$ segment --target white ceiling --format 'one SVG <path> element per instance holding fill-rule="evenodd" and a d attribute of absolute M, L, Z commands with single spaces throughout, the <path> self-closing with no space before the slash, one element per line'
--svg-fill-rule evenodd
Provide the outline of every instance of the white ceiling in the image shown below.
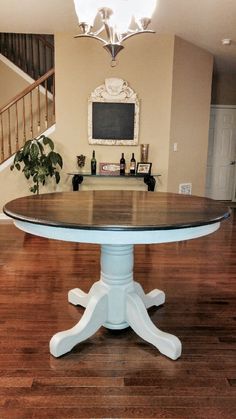
<path fill-rule="evenodd" d="M 154 29 L 157 33 L 170 34 L 175 34 L 211 52 L 215 57 L 215 67 L 218 71 L 236 73 L 236 0 L 158 0 L 158 5 L 154 15 L 150 29 Z M 75 14 L 73 0 L 0 0 L 0 32 L 44 33 L 52 33 L 64 31 L 73 31 L 75 34 L 79 32 L 77 28 L 77 19 Z M 231 46 L 223 46 L 220 41 L 224 38 L 229 38 L 233 40 Z"/>

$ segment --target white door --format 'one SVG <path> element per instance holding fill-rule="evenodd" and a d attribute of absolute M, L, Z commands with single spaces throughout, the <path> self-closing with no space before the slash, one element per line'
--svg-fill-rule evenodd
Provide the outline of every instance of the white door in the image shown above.
<path fill-rule="evenodd" d="M 212 107 L 211 112 L 209 135 L 209 137 L 207 171 L 206 184 L 206 196 L 218 200 L 233 200 L 235 196 L 235 171 L 236 149 L 236 108 L 224 107 L 220 108 Z"/>

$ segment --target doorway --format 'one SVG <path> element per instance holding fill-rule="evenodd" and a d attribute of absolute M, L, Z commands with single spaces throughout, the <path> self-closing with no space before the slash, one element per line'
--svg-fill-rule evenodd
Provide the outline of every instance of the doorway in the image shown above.
<path fill-rule="evenodd" d="M 235 180 L 236 174 L 236 123 L 236 106 L 218 106 L 216 105 L 211 107 L 208 149 L 207 171 L 206 178 L 206 196 L 218 200 L 223 200 L 236 201 L 236 184 Z"/>

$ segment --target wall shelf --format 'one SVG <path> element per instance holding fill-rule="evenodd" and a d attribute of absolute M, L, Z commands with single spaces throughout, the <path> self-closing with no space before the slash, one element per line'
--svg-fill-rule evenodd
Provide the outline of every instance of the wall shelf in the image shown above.
<path fill-rule="evenodd" d="M 157 178 L 161 176 L 160 174 L 147 174 L 143 175 L 139 174 L 132 175 L 128 174 L 122 175 L 112 175 L 100 174 L 92 175 L 89 173 L 75 172 L 71 172 L 67 174 L 71 176 L 72 176 L 72 183 L 73 191 L 78 191 L 79 189 L 79 185 L 83 183 L 84 177 L 92 178 L 96 179 L 97 178 L 101 179 L 102 178 L 108 178 L 113 179 L 111 178 L 118 179 L 116 178 L 125 179 L 143 179 L 144 182 L 147 186 L 147 190 L 150 191 L 155 191 L 156 179 L 154 178 Z"/>

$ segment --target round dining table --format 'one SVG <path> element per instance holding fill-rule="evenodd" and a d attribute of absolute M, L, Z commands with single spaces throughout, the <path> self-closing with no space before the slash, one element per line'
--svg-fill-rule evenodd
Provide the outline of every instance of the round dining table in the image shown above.
<path fill-rule="evenodd" d="M 68 299 L 71 304 L 83 306 L 85 310 L 79 322 L 70 329 L 56 333 L 50 340 L 50 352 L 55 357 L 59 357 L 72 350 L 74 346 L 92 336 L 101 326 L 111 329 L 123 329 L 130 326 L 141 338 L 152 344 L 164 355 L 174 360 L 181 356 L 181 343 L 178 337 L 158 329 L 149 316 L 147 309 L 152 306 L 158 306 L 165 303 L 165 293 L 161 290 L 155 289 L 145 293 L 143 287 L 133 278 L 134 250 L 134 244 L 153 244 L 182 241 L 197 238 L 213 233 L 219 228 L 222 221 L 230 215 L 230 210 L 225 205 L 207 198 L 162 192 L 97 190 L 91 191 L 50 193 L 24 197 L 11 201 L 4 206 L 4 211 L 6 215 L 13 218 L 16 226 L 25 232 L 45 238 L 84 243 L 95 243 L 101 246 L 100 266 L 100 280 L 95 282 L 88 293 L 78 288 L 70 290 L 68 294 Z M 141 283 L 145 286 L 145 277 Z"/>

